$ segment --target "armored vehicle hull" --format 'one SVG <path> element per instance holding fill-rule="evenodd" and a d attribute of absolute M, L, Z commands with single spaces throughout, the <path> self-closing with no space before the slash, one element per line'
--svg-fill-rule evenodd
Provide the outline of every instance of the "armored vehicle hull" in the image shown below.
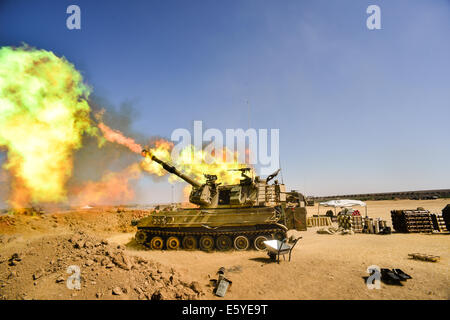
<path fill-rule="evenodd" d="M 286 192 L 284 184 L 269 184 L 270 180 L 278 174 L 279 170 L 264 181 L 257 177 L 251 178 L 245 174 L 248 168 L 240 169 L 243 178 L 238 184 L 230 185 L 221 185 L 215 182 L 218 177 L 211 175 L 205 175 L 208 182 L 201 184 L 182 173 L 168 163 L 162 161 L 143 149 L 143 155 L 162 165 L 167 171 L 178 176 L 193 186 L 190 196 L 190 202 L 199 206 L 199 208 L 155 212 L 150 215 L 139 220 L 136 224 L 138 230 L 135 237 L 136 241 L 140 244 L 155 250 L 167 249 L 171 250 L 182 249 L 192 250 L 199 249 L 207 251 L 215 249 L 225 251 L 233 248 L 237 250 L 246 250 L 252 248 L 259 250 L 265 250 L 264 241 L 271 239 L 286 239 L 288 229 L 306 230 L 306 204 L 303 195 L 297 192 Z"/>
<path fill-rule="evenodd" d="M 135 238 L 137 242 L 150 248 L 157 250 L 166 249 L 171 250 L 182 249 L 193 250 L 198 249 L 208 251 L 216 249 L 223 251 L 231 249 L 240 250 L 254 249 L 259 250 L 264 250 L 264 241 L 271 239 L 286 239 L 288 229 L 306 230 L 306 209 L 301 207 L 285 209 L 281 207 L 255 207 L 253 208 L 201 209 L 185 209 L 155 213 L 140 220 L 137 224 L 138 231 Z"/>

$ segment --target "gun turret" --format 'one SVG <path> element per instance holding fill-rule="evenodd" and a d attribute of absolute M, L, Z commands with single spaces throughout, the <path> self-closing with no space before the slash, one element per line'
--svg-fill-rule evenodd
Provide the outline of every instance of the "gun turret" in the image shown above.
<path fill-rule="evenodd" d="M 253 180 L 253 179 L 245 173 L 251 171 L 251 168 L 247 167 L 244 168 L 230 169 L 227 171 L 240 171 L 243 179 L 241 179 L 240 183 L 243 184 L 251 184 Z"/>
<path fill-rule="evenodd" d="M 184 174 L 177 169 L 173 166 L 161 160 L 154 155 L 150 152 L 144 149 L 143 149 L 141 153 L 142 157 L 149 157 L 154 161 L 158 163 L 167 171 L 179 177 L 191 185 L 196 188 L 200 188 L 202 185 L 188 176 Z"/>

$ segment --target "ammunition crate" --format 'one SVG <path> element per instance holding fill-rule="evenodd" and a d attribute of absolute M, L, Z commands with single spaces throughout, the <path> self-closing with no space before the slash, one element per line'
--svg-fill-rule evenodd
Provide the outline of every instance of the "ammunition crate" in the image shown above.
<path fill-rule="evenodd" d="M 331 219 L 328 217 L 307 217 L 307 226 L 310 227 L 314 227 L 331 226 L 332 224 Z"/>
<path fill-rule="evenodd" d="M 447 204 L 445 208 L 442 211 L 442 216 L 446 226 L 446 229 L 450 231 L 450 204 Z"/>
<path fill-rule="evenodd" d="M 429 211 L 417 210 L 392 210 L 391 213 L 392 223 L 394 228 L 396 232 L 407 233 L 417 233 L 421 232 L 426 233 L 431 233 L 435 229 L 433 223 L 432 216 Z"/>

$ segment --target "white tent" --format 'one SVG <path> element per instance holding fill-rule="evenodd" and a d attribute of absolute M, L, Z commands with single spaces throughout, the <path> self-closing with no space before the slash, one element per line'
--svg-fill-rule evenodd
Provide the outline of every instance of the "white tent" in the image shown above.
<path fill-rule="evenodd" d="M 332 200 L 325 202 L 320 202 L 318 206 L 318 213 L 319 211 L 319 207 L 321 206 L 330 207 L 334 207 L 336 212 L 336 207 L 342 208 L 346 208 L 354 206 L 360 206 L 365 207 L 366 217 L 367 215 L 367 206 L 365 202 L 359 200 L 355 200 L 344 199 L 340 200 Z"/>
<path fill-rule="evenodd" d="M 325 202 L 321 202 L 320 205 L 330 207 L 344 207 L 361 206 L 365 207 L 366 205 L 366 203 L 362 201 L 358 200 L 332 200 Z"/>

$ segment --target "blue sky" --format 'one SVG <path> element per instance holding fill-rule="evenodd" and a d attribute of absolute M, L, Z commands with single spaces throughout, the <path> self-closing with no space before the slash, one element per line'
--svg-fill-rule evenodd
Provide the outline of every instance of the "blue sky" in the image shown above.
<path fill-rule="evenodd" d="M 132 130 L 148 136 L 159 135 L 168 137 L 175 128 L 191 129 L 194 120 L 203 120 L 205 128 L 247 128 L 249 120 L 246 99 L 251 105 L 250 122 L 253 128 L 280 128 L 280 150 L 284 181 L 289 187 L 315 195 L 449 188 L 450 174 L 450 4 L 449 0 L 333 1 L 200 0 L 190 1 L 39 1 L 1 0 L 0 5 L 0 45 L 18 45 L 22 42 L 63 55 L 79 69 L 95 94 L 117 106 L 126 101 L 133 105 L 137 113 Z M 170 185 L 143 178 L 140 182 L 140 198 L 152 201 L 170 201 Z M 81 7 L 81 30 L 67 30 L 66 25 L 66 7 L 75 3 Z M 367 30 L 366 25 L 366 8 L 371 4 L 380 5 L 382 30 Z"/>

